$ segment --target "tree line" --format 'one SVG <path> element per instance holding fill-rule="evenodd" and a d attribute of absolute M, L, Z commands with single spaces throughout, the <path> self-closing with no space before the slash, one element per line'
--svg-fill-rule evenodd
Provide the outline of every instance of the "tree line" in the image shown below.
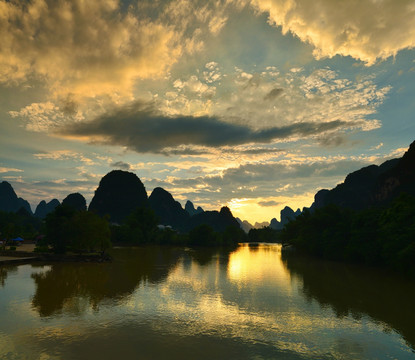
<path fill-rule="evenodd" d="M 97 252 L 104 254 L 114 245 L 144 245 L 148 244 L 202 246 L 235 246 L 237 243 L 247 241 L 247 237 L 243 230 L 231 225 L 221 232 L 214 231 L 211 226 L 204 224 L 197 226 L 187 233 L 178 232 L 168 226 L 159 226 L 159 220 L 152 209 L 148 207 L 138 207 L 129 214 L 121 224 L 110 223 L 108 215 L 101 217 L 92 211 L 82 210 L 66 205 L 59 205 L 42 221 L 28 214 L 0 212 L 0 220 L 1 238 L 10 239 L 18 234 L 26 239 L 36 239 L 37 244 L 36 251 L 63 254 L 69 252 L 80 254 Z"/>
<path fill-rule="evenodd" d="M 387 267 L 415 278 L 415 198 L 406 194 L 397 197 L 388 207 L 376 207 L 360 211 L 355 211 L 333 205 L 329 205 L 313 212 L 305 211 L 293 221 L 287 224 L 281 233 L 281 241 L 292 245 L 300 252 L 328 259 Z"/>

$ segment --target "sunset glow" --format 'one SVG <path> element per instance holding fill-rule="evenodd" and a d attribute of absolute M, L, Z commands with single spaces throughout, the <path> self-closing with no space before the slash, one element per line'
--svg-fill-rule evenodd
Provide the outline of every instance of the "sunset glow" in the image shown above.
<path fill-rule="evenodd" d="M 375 1 L 343 2 L 328 0 L 248 0 L 202 1 L 56 0 L 0 1 L 0 127 L 0 179 L 10 182 L 18 195 L 30 202 L 33 210 L 41 200 L 62 199 L 72 192 L 80 192 L 90 201 L 101 177 L 113 169 L 131 170 L 142 180 L 148 193 L 158 186 L 168 190 L 183 206 L 187 199 L 209 211 L 228 205 L 234 215 L 251 222 L 271 221 L 286 205 L 294 209 L 312 205 L 314 193 L 322 188 L 333 188 L 350 172 L 372 163 L 379 164 L 402 153 L 414 139 L 415 47 L 415 7 L 412 1 Z"/>

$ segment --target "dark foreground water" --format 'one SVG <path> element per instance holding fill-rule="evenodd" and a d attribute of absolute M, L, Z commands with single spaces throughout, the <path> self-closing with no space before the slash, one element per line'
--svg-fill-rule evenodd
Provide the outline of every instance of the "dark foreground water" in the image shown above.
<path fill-rule="evenodd" d="M 415 359 L 415 284 L 376 270 L 283 256 L 278 245 L 244 245 L 232 252 L 162 247 L 149 247 L 134 249 L 114 249 L 115 262 L 106 264 L 76 264 L 24 265 L 13 267 L 0 267 L 0 359 L 100 359 L 397 359 Z"/>

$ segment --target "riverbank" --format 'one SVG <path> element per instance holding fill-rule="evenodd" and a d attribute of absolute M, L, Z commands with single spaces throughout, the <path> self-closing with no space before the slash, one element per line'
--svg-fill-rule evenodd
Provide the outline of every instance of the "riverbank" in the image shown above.
<path fill-rule="evenodd" d="M 24 257 L 8 256 L 4 256 L 0 255 L 0 266 L 3 265 L 10 264 L 14 264 L 18 263 L 19 264 L 31 262 L 39 259 L 37 258 L 39 257 Z"/>
<path fill-rule="evenodd" d="M 35 244 L 23 244 L 15 249 L 17 250 L 0 250 L 0 265 L 13 263 L 24 263 L 36 261 L 51 262 L 97 262 L 95 263 L 103 262 L 107 262 L 112 260 L 109 255 L 93 254 L 64 254 L 42 253 L 34 252 Z"/>

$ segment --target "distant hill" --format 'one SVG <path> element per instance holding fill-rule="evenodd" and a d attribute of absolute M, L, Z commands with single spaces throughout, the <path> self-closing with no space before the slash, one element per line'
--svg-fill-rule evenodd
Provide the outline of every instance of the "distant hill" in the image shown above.
<path fill-rule="evenodd" d="M 267 221 L 263 221 L 265 222 L 255 222 L 255 225 L 254 223 L 253 228 L 258 229 L 265 227 L 267 227 L 271 224 Z"/>
<path fill-rule="evenodd" d="M 10 183 L 4 181 L 0 183 L 0 210 L 7 212 L 12 212 L 16 213 L 20 208 L 24 208 L 29 214 L 33 214 L 29 203 L 25 200 L 21 198 L 17 197 L 16 193 Z"/>
<path fill-rule="evenodd" d="M 191 216 L 204 212 L 204 211 L 199 205 L 196 210 L 194 206 L 194 205 L 190 200 L 188 200 L 185 205 L 185 209 L 190 216 Z"/>
<path fill-rule="evenodd" d="M 57 199 L 53 199 L 47 203 L 43 200 L 38 204 L 35 211 L 34 216 L 41 219 L 45 218 L 48 214 L 52 212 L 56 207 L 60 205 L 60 203 Z"/>
<path fill-rule="evenodd" d="M 108 214 L 112 222 L 120 223 L 137 207 L 148 207 L 148 197 L 144 186 L 140 179 L 133 173 L 120 170 L 113 170 L 102 178 L 88 209 L 102 216 Z"/>
<path fill-rule="evenodd" d="M 285 208 L 281 210 L 280 215 L 280 217 L 281 221 L 279 221 L 275 218 L 272 219 L 270 223 L 270 228 L 274 229 L 275 230 L 280 230 L 288 223 L 293 220 L 302 213 L 300 209 L 298 209 L 294 212 L 289 206 L 286 206 Z"/>
<path fill-rule="evenodd" d="M 162 188 L 156 187 L 152 192 L 149 198 L 149 202 L 150 206 L 153 210 L 159 219 L 159 223 L 163 225 L 169 225 L 173 228 L 182 231 L 187 227 L 187 224 L 190 218 L 190 216 L 187 211 L 184 210 L 179 202 L 175 201 L 172 195 L 167 191 Z"/>
<path fill-rule="evenodd" d="M 226 230 L 226 228 L 230 226 L 238 228 L 240 227 L 238 222 L 233 216 L 229 208 L 227 207 L 222 207 L 220 211 L 205 211 L 202 213 L 195 215 L 190 218 L 189 225 L 187 229 L 188 231 L 200 225 L 205 224 L 211 226 L 214 230 L 218 232 L 222 232 Z"/>
<path fill-rule="evenodd" d="M 383 205 L 387 204 L 402 192 L 405 192 L 415 196 L 415 142 L 413 142 L 402 158 L 390 160 L 385 162 L 379 166 L 375 165 L 367 166 L 348 175 L 343 183 L 330 190 L 324 189 L 319 191 L 315 196 L 314 202 L 310 208 L 312 211 L 330 204 L 334 204 L 338 206 L 355 210 L 360 210 L 375 206 Z"/>
<path fill-rule="evenodd" d="M 241 229 L 246 233 L 250 233 L 248 232 L 255 227 L 246 220 L 243 220 L 243 221 L 239 218 L 237 217 L 236 219 L 239 224 Z"/>
<path fill-rule="evenodd" d="M 233 226 L 239 228 L 239 224 L 227 207 L 223 207 L 220 211 L 200 211 L 192 216 L 187 211 L 183 209 L 180 203 L 174 200 L 173 196 L 167 191 L 159 187 L 154 189 L 149 198 L 149 204 L 159 218 L 160 225 L 170 225 L 172 228 L 181 232 L 187 232 L 200 225 L 205 224 L 211 226 L 215 231 L 220 232 L 224 231 L 229 226 Z"/>
<path fill-rule="evenodd" d="M 79 211 L 86 211 L 87 207 L 86 204 L 86 200 L 84 196 L 82 194 L 78 193 L 71 193 L 62 201 L 62 205 L 71 207 L 76 210 Z"/>

